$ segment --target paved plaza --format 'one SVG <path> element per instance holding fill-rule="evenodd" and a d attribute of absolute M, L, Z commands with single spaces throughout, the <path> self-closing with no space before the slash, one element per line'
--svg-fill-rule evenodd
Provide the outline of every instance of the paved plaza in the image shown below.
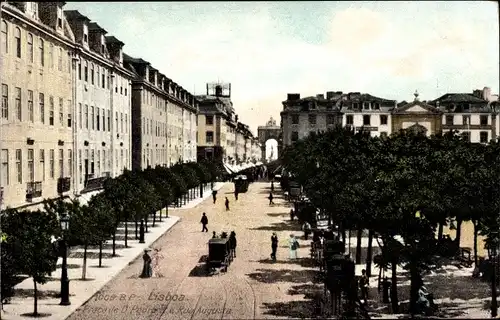
<path fill-rule="evenodd" d="M 294 290 L 294 286 L 311 284 L 315 274 L 314 270 L 288 261 L 287 239 L 292 232 L 301 237 L 298 224 L 289 224 L 289 207 L 281 197 L 276 198 L 274 206 L 268 206 L 269 183 L 258 182 L 250 185 L 249 192 L 239 195 L 239 201 L 234 201 L 233 184 L 227 184 L 219 191 L 217 203 L 213 205 L 211 197 L 193 209 L 170 210 L 172 215 L 181 217 L 180 222 L 151 247 L 160 248 L 164 258 L 161 263 L 160 271 L 163 276 L 146 279 L 138 278 L 142 268 L 142 258 L 137 259 L 126 268 L 83 306 L 76 311 L 69 319 L 214 319 L 240 319 L 273 318 L 279 317 L 279 305 L 284 307 L 292 300 L 303 300 L 303 295 L 291 295 L 289 290 Z M 223 231 L 229 232 L 235 230 L 238 244 L 236 257 L 226 273 L 207 276 L 203 270 L 204 259 L 208 252 L 207 241 L 212 237 L 212 231 L 219 233 Z M 268 263 L 271 250 L 270 238 L 273 231 L 277 232 L 280 240 L 277 257 L 277 263 Z M 209 218 L 208 233 L 202 233 L 200 220 L 203 211 Z M 300 239 L 302 245 L 299 251 L 299 257 L 309 255 L 309 244 Z M 230 211 L 224 210 L 224 196 L 230 199 Z M 286 312 L 280 318 L 287 318 Z"/>

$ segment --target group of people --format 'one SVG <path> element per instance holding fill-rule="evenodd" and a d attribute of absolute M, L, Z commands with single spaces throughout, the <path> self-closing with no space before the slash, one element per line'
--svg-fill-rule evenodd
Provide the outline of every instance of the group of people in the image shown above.
<path fill-rule="evenodd" d="M 164 258 L 161 254 L 159 249 L 148 249 L 150 248 L 144 250 L 143 259 L 143 267 L 142 272 L 140 276 L 142 278 L 159 277 L 163 276 L 160 271 L 160 261 Z M 153 252 L 153 254 L 150 253 Z"/>

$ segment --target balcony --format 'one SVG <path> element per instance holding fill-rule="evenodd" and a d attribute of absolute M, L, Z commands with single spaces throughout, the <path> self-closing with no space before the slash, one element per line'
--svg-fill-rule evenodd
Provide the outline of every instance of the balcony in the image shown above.
<path fill-rule="evenodd" d="M 95 191 L 103 189 L 104 183 L 108 178 L 108 177 L 91 178 L 89 177 L 85 184 L 85 186 L 83 190 L 82 191 L 83 193 Z"/>
<path fill-rule="evenodd" d="M 57 192 L 60 194 L 70 191 L 71 183 L 71 179 L 68 177 L 62 177 L 64 178 L 59 178 L 57 182 Z"/>
<path fill-rule="evenodd" d="M 38 198 L 42 196 L 42 182 L 38 181 L 40 182 L 28 182 L 27 185 L 26 196 L 26 200 L 27 202 L 31 202 L 34 200 L 32 199 Z"/>

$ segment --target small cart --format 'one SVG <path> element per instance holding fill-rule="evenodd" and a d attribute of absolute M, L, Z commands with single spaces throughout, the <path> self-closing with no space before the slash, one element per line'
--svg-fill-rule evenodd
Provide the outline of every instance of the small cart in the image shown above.
<path fill-rule="evenodd" d="M 239 193 L 244 193 L 248 191 L 249 183 L 248 179 L 246 175 L 239 175 L 234 178 L 235 191 L 236 191 Z"/>
<path fill-rule="evenodd" d="M 223 272 L 227 272 L 227 268 L 231 261 L 231 247 L 230 243 L 229 238 L 215 238 L 209 240 L 208 245 L 209 249 L 209 253 L 206 268 L 209 274 L 213 272 L 218 269 L 218 270 Z"/>

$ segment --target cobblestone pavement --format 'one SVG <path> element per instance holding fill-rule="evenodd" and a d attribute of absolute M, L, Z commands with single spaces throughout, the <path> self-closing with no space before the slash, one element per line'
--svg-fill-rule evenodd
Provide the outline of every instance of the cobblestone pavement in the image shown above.
<path fill-rule="evenodd" d="M 233 184 L 226 184 L 219 192 L 217 202 L 214 206 L 211 197 L 195 208 L 189 209 L 170 210 L 172 215 L 180 216 L 182 220 L 167 234 L 160 238 L 152 247 L 160 249 L 164 258 L 161 262 L 160 272 L 164 276 L 147 279 L 138 278 L 142 268 L 142 258 L 135 260 L 97 294 L 67 319 L 156 319 L 241 319 L 290 318 L 290 308 L 307 307 L 310 303 L 304 300 L 304 291 L 299 288 L 310 286 L 316 271 L 306 267 L 300 259 L 292 263 L 288 258 L 287 240 L 291 231 L 298 236 L 303 236 L 298 225 L 289 221 L 289 207 L 281 197 L 277 196 L 274 206 L 268 206 L 269 183 L 258 182 L 251 184 L 248 192 L 239 195 L 239 201 L 234 201 Z M 207 242 L 215 230 L 218 234 L 222 231 L 228 232 L 235 230 L 238 243 L 236 258 L 225 273 L 208 276 L 203 271 L 203 256 L 208 254 Z M 276 263 L 270 263 L 269 257 L 271 252 L 270 239 L 272 232 L 277 232 L 280 241 Z M 310 245 L 300 238 L 299 258 L 308 256 Z M 202 212 L 207 212 L 209 233 L 202 233 L 200 221 Z M 227 212 L 224 208 L 224 196 L 229 197 L 231 210 Z M 306 316 L 301 310 L 301 316 Z"/>

